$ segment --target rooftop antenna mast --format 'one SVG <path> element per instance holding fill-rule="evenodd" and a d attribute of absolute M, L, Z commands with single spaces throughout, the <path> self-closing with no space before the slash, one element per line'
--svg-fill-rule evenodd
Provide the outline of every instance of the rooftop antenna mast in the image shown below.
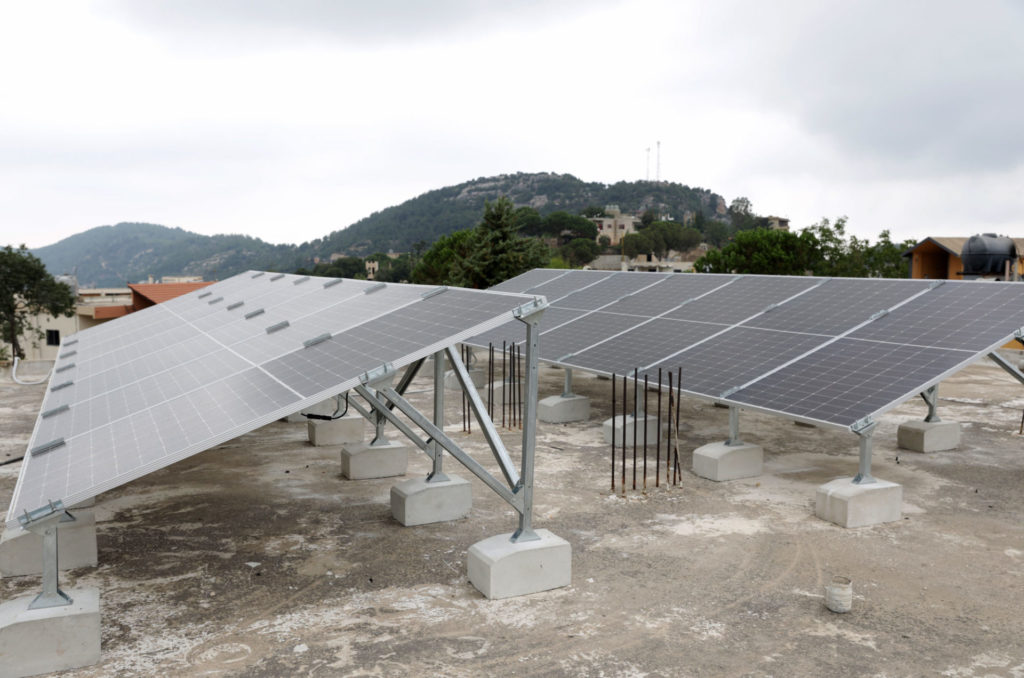
<path fill-rule="evenodd" d="M 649 182 L 650 176 L 650 147 L 646 147 L 646 171 L 645 180 Z"/>
<path fill-rule="evenodd" d="M 660 184 L 660 140 L 656 142 L 657 147 L 656 162 L 656 181 Z"/>

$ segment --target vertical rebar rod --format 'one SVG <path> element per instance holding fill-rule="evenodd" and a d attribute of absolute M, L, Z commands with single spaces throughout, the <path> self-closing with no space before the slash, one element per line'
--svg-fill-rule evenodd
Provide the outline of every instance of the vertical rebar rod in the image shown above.
<path fill-rule="evenodd" d="M 648 428 L 646 424 L 646 417 L 648 409 L 647 405 L 648 397 L 648 376 L 645 372 L 643 397 L 644 401 L 644 411 L 645 419 L 644 424 L 643 447 L 643 490 L 646 491 L 647 483 L 647 464 L 648 442 Z"/>
<path fill-rule="evenodd" d="M 661 430 L 662 426 L 662 368 L 659 367 L 658 378 L 657 416 L 656 455 L 655 486 L 659 487 L 660 463 Z"/>
<path fill-rule="evenodd" d="M 674 393 L 673 390 L 673 375 L 671 371 L 668 371 L 668 391 L 669 395 L 667 421 L 667 429 L 668 433 L 667 437 L 666 456 L 666 484 L 669 485 L 669 471 L 671 464 L 671 457 L 673 446 L 672 442 L 673 436 L 672 418 Z"/>
<path fill-rule="evenodd" d="M 675 420 L 676 434 L 676 447 L 674 455 L 673 468 L 673 472 L 674 484 L 681 481 L 681 470 L 679 466 L 678 452 L 679 442 L 679 426 L 681 406 L 681 367 L 678 367 L 677 378 L 676 416 Z"/>
<path fill-rule="evenodd" d="M 615 424 L 616 410 L 616 389 L 617 381 L 616 376 L 613 372 L 611 379 L 612 389 L 611 387 L 612 395 L 611 401 L 612 405 L 611 432 L 611 489 L 614 494 L 615 488 L 615 475 L 616 467 L 615 463 L 616 459 L 615 454 L 615 436 L 616 428 Z"/>
<path fill-rule="evenodd" d="M 638 407 L 638 368 L 635 368 L 633 382 L 633 398 L 634 406 L 633 421 L 634 419 L 633 434 L 632 467 L 632 489 L 636 491 L 637 461 L 638 435 L 637 427 L 638 423 L 637 413 Z"/>
<path fill-rule="evenodd" d="M 623 375 L 622 396 L 623 416 L 621 455 L 621 480 L 620 485 L 623 495 L 625 495 L 626 489 L 626 420 L 627 400 L 628 394 L 627 379 L 626 375 Z"/>

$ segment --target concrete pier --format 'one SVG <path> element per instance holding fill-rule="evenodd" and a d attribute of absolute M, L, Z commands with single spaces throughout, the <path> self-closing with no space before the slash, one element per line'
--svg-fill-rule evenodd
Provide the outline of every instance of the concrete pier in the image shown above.
<path fill-rule="evenodd" d="M 897 433 L 897 443 L 900 448 L 923 453 L 951 450 L 959 447 L 961 434 L 960 424 L 956 422 L 944 422 L 910 421 L 899 425 Z"/>
<path fill-rule="evenodd" d="M 590 415 L 590 398 L 574 394 L 569 396 L 559 395 L 546 397 L 538 402 L 537 418 L 541 421 L 547 423 L 566 423 L 588 420 Z"/>
<path fill-rule="evenodd" d="M 540 540 L 511 542 L 512 533 L 497 535 L 476 543 L 468 550 L 467 567 L 470 582 L 489 599 L 499 599 L 529 594 L 567 586 L 571 583 L 571 546 L 567 541 L 544 529 L 537 529 L 536 533 Z"/>
<path fill-rule="evenodd" d="M 355 443 L 363 442 L 366 420 L 359 414 L 350 414 L 338 419 L 332 420 L 323 420 L 309 419 L 307 427 L 309 442 L 314 446 L 337 446 Z"/>
<path fill-rule="evenodd" d="M 93 665 L 100 661 L 100 624 L 99 591 L 95 588 L 80 588 L 67 591 L 73 602 L 67 605 L 37 609 L 28 609 L 36 595 L 24 596 L 0 603 L 0 674 L 6 678 L 18 678 Z"/>
<path fill-rule="evenodd" d="M 715 481 L 724 481 L 761 476 L 763 469 L 763 446 L 750 443 L 741 443 L 715 442 L 700 447 L 693 451 L 692 471 L 695 475 Z"/>
<path fill-rule="evenodd" d="M 409 447 L 401 442 L 393 441 L 387 441 L 375 445 L 371 443 L 358 443 L 344 446 L 341 451 L 341 472 L 344 477 L 352 480 L 391 477 L 405 475 L 408 465 Z"/>
<path fill-rule="evenodd" d="M 606 419 L 602 426 L 604 442 L 608 444 L 612 443 L 613 420 L 614 420 L 615 445 L 621 445 L 624 425 L 625 427 L 626 446 L 633 446 L 633 431 L 635 424 L 634 415 L 617 415 L 613 418 Z M 644 436 L 644 428 L 647 428 L 647 438 L 649 447 L 654 445 L 658 434 L 658 419 L 652 415 L 643 415 L 638 423 L 637 438 L 637 445 L 642 447 Z"/>
<path fill-rule="evenodd" d="M 875 479 L 872 483 L 858 484 L 854 483 L 851 477 L 836 479 L 819 487 L 816 492 L 815 505 L 815 515 L 822 519 L 847 528 L 861 527 L 896 521 L 902 518 L 902 486 L 892 482 Z"/>
<path fill-rule="evenodd" d="M 425 478 L 413 478 L 397 484 L 391 488 L 390 498 L 393 517 L 405 526 L 411 526 L 456 520 L 466 517 L 472 509 L 472 484 L 467 480 L 454 475 L 447 475 L 446 479 L 429 481 Z"/>

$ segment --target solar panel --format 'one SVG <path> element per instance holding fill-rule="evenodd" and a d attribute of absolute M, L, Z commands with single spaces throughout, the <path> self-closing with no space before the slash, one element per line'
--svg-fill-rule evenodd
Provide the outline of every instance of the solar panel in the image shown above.
<path fill-rule="evenodd" d="M 327 279 L 251 271 L 66 338 L 56 363 L 6 519 L 9 526 L 17 526 L 17 515 L 59 499 L 69 506 L 358 385 L 363 374 L 388 363 L 396 369 L 472 336 L 513 320 L 512 311 L 535 298 L 531 295 Z"/>
<path fill-rule="evenodd" d="M 683 390 L 693 395 L 845 429 L 888 410 L 1009 340 L 1024 324 L 1024 285 L 959 281 L 895 280 L 696 274 L 605 273 L 603 277 L 589 271 L 557 272 L 549 277 L 533 271 L 509 282 L 515 290 L 546 280 L 536 288 L 551 291 L 539 348 L 545 362 L 606 374 L 645 374 L 656 379 L 658 369 L 682 372 Z M 483 337 L 495 343 L 523 340 L 522 329 L 506 324 Z"/>

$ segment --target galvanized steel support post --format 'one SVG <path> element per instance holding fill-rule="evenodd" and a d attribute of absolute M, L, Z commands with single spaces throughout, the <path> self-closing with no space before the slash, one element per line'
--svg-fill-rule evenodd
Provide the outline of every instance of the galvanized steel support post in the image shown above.
<path fill-rule="evenodd" d="M 726 445 L 731 446 L 738 446 L 744 444 L 740 438 L 739 427 L 739 408 L 735 406 L 729 406 L 729 436 L 726 442 Z"/>
<path fill-rule="evenodd" d="M 567 398 L 574 396 L 572 385 L 573 374 L 571 368 L 564 368 L 564 383 L 562 397 Z"/>
<path fill-rule="evenodd" d="M 58 587 L 58 527 L 61 522 L 72 522 L 75 518 L 64 509 L 62 501 L 51 502 L 46 506 L 18 517 L 22 528 L 42 537 L 43 556 L 42 561 L 42 592 L 29 604 L 28 609 L 39 609 L 69 605 L 74 601 Z"/>
<path fill-rule="evenodd" d="M 433 356 L 433 372 L 434 390 L 433 413 L 433 424 L 440 430 L 444 431 L 445 351 L 437 351 Z M 427 477 L 427 482 L 437 482 L 450 480 L 443 472 L 443 448 L 436 440 L 432 440 L 433 458 L 432 470 Z"/>
<path fill-rule="evenodd" d="M 853 478 L 853 483 L 863 485 L 877 482 L 871 474 L 871 467 L 873 447 L 873 433 L 877 424 L 872 422 L 861 428 L 855 431 L 859 437 L 860 448 L 859 451 L 859 473 Z"/>
<path fill-rule="evenodd" d="M 521 494 L 523 503 L 518 528 L 510 539 L 514 542 L 540 540 L 532 527 L 532 503 L 534 486 L 534 463 L 536 439 L 538 386 L 539 378 L 539 323 L 545 307 L 541 307 L 517 315 L 518 319 L 526 324 L 526 365 L 524 403 L 524 411 L 522 425 L 522 464 L 519 484 L 516 490 L 517 494 Z"/>

